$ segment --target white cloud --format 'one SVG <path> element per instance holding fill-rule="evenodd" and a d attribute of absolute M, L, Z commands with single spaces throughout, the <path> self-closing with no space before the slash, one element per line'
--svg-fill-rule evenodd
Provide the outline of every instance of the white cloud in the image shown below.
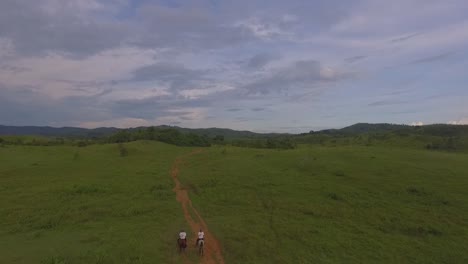
<path fill-rule="evenodd" d="M 45 0 L 41 8 L 49 14 L 52 15 L 56 14 L 64 9 L 69 9 L 82 12 L 83 11 L 92 11 L 99 10 L 104 8 L 103 4 L 96 0 L 69 0 L 65 1 L 59 0 Z"/>
<path fill-rule="evenodd" d="M 177 93 L 181 95 L 188 99 L 197 99 L 202 97 L 208 95 L 219 92 L 234 90 L 235 88 L 231 86 L 224 84 L 219 84 L 219 85 L 209 88 L 198 88 L 186 90 L 182 90 Z"/>
<path fill-rule="evenodd" d="M 413 122 L 409 125 L 414 126 L 422 126 L 425 124 L 423 122 L 419 121 L 417 122 Z"/>
<path fill-rule="evenodd" d="M 300 19 L 295 15 L 290 14 L 286 14 L 282 16 L 282 20 L 283 22 L 288 23 L 296 22 Z"/>
<path fill-rule="evenodd" d="M 70 58 L 55 54 L 45 57 L 35 57 L 17 58 L 9 61 L 7 65 L 11 68 L 22 69 L 28 69 L 20 71 L 10 71 L 0 70 L 0 79 L 4 85 L 12 87 L 19 86 L 26 86 L 55 98 L 74 95 L 89 95 L 100 91 L 107 82 L 129 78 L 132 71 L 144 65 L 152 63 L 157 52 L 153 50 L 145 50 L 133 48 L 119 48 L 100 53 L 80 60 Z"/>
<path fill-rule="evenodd" d="M 200 127 L 200 122 L 205 119 L 206 115 L 207 115 L 208 109 L 203 107 L 186 107 L 184 108 L 169 109 L 167 115 L 156 118 L 155 123 L 159 125 L 168 124 L 174 124 L 181 125 L 185 127 L 191 127 L 193 128 Z"/>
<path fill-rule="evenodd" d="M 291 33 L 284 30 L 278 25 L 271 23 L 265 22 L 259 19 L 254 17 L 240 22 L 235 23 L 235 26 L 239 27 L 243 27 L 251 31 L 254 36 L 258 38 L 267 40 L 279 37 L 290 37 Z M 285 19 L 289 20 L 294 19 L 290 16 L 282 17 L 283 21 Z"/>
<path fill-rule="evenodd" d="M 440 0 L 418 0 L 408 1 L 404 0 L 382 1 L 367 0 L 353 6 L 351 14 L 345 19 L 340 21 L 332 27 L 331 31 L 344 34 L 355 33 L 371 33 L 369 32 L 388 34 L 405 30 L 409 27 L 416 27 L 424 31 L 435 26 L 442 19 L 446 21 L 457 18 L 466 18 L 466 9 L 463 8 L 466 2 L 462 0 L 438 1 Z"/>
<path fill-rule="evenodd" d="M 318 121 L 317 126 L 342 126 L 352 114 L 363 121 L 381 121 L 424 120 L 429 123 L 464 116 L 462 107 L 452 103 L 466 95 L 466 75 L 462 74 L 466 68 L 468 33 L 467 2 L 463 0 L 411 0 L 379 1 L 369 0 L 349 1 L 329 0 L 288 2 L 282 1 L 222 1 L 214 6 L 208 1 L 177 1 L 177 5 L 166 5 L 159 1 L 138 1 L 130 5 L 128 0 L 0 0 L 0 123 L 23 124 L 76 124 L 89 127 L 102 126 L 128 126 L 169 123 L 195 127 L 205 125 L 264 129 L 268 127 L 304 127 Z M 445 114 L 423 107 L 424 102 L 409 99 L 407 104 L 400 90 L 412 98 L 422 98 L 439 93 L 452 96 L 440 107 L 451 113 Z M 371 97 L 379 98 L 391 93 L 395 100 L 379 100 L 370 105 L 386 105 L 366 114 L 360 103 Z M 268 107 L 271 111 L 224 112 L 225 105 L 245 109 Z M 318 113 L 328 111 L 331 105 L 335 113 L 332 123 L 327 123 Z M 289 122 L 290 116 L 297 116 L 298 124 L 277 124 Z M 456 124 L 468 123 L 466 118 L 449 122 Z M 395 108 L 402 114 L 389 116 Z M 280 107 L 287 115 L 281 116 L 277 114 Z M 253 119 L 264 114 L 264 121 Z M 423 125 L 421 121 L 411 125 Z M 216 116 L 208 120 L 205 116 Z"/>
<path fill-rule="evenodd" d="M 455 125 L 468 125 L 468 118 L 464 118 L 457 120 L 449 121 L 448 124 Z"/>
<path fill-rule="evenodd" d="M 170 96 L 171 94 L 168 87 L 154 85 L 153 83 L 141 84 L 135 89 L 134 84 L 130 83 L 124 83 L 116 86 L 112 91 L 102 96 L 111 101 L 126 100 L 143 100 L 143 99 Z"/>

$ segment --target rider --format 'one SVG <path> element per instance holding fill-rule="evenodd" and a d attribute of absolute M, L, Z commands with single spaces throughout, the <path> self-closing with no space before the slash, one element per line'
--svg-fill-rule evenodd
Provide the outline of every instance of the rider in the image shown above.
<path fill-rule="evenodd" d="M 179 234 L 179 238 L 178 241 L 182 240 L 185 241 L 186 244 L 186 236 L 187 236 L 186 232 L 182 229 Z"/>
<path fill-rule="evenodd" d="M 197 246 L 199 241 L 202 240 L 204 240 L 204 233 L 201 228 L 198 233 L 198 237 L 196 242 L 196 246 Z"/>

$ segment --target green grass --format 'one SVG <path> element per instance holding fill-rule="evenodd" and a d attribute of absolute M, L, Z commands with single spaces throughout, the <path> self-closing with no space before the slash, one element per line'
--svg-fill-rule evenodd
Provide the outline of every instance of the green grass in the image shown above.
<path fill-rule="evenodd" d="M 302 146 L 296 150 L 281 151 L 234 148 L 212 148 L 204 153 L 193 157 L 181 173 L 181 181 L 190 187 L 192 200 L 222 244 L 227 263 L 468 263 L 468 253 L 465 248 L 468 243 L 468 155 L 408 149 L 373 147 L 326 147 Z"/>
<path fill-rule="evenodd" d="M 354 146 L 328 147 L 301 145 L 298 149 L 281 151 L 222 147 L 205 148 L 203 153 L 187 157 L 180 171 L 181 182 L 187 187 L 194 205 L 204 218 L 214 234 L 221 242 L 226 263 L 468 263 L 468 253 L 465 249 L 468 242 L 468 154 L 432 151 L 422 149 Z M 170 168 L 176 157 L 191 152 L 192 148 L 183 148 L 150 141 L 139 141 L 122 145 L 111 144 L 82 147 L 62 146 L 0 146 L 0 263 L 183 263 L 175 249 L 175 236 L 180 228 L 188 228 L 174 194 Z"/>
<path fill-rule="evenodd" d="M 128 154 L 122 158 L 117 144 L 87 146 L 82 148 L 66 146 L 52 147 L 8 146 L 0 147 L 0 263 L 178 263 L 175 250 L 175 240 L 176 232 L 185 225 L 181 210 L 172 191 L 173 184 L 169 174 L 171 165 L 176 156 L 191 150 L 186 148 L 178 148 L 160 143 L 142 141 L 125 144 Z"/>

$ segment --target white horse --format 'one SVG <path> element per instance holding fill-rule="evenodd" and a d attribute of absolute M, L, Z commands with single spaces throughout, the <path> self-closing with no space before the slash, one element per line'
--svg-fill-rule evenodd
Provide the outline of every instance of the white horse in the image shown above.
<path fill-rule="evenodd" d="M 198 241 L 198 247 L 199 255 L 202 256 L 204 255 L 204 245 L 205 241 L 202 239 Z"/>

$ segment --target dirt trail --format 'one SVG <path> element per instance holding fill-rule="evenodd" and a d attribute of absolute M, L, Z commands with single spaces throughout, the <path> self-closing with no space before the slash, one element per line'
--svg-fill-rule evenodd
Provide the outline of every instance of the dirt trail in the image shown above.
<path fill-rule="evenodd" d="M 192 247 L 193 248 L 198 231 L 200 228 L 204 231 L 206 240 L 204 256 L 200 258 L 200 263 L 209 264 L 224 264 L 224 260 L 222 255 L 220 243 L 209 230 L 204 220 L 198 212 L 193 206 L 186 189 L 184 189 L 178 178 L 179 169 L 182 164 L 184 158 L 202 152 L 199 150 L 177 158 L 173 164 L 171 171 L 171 175 L 175 183 L 175 186 L 173 190 L 176 194 L 176 199 L 181 205 L 183 210 L 184 216 L 192 231 L 192 235 L 188 243 L 188 248 Z M 196 219 L 193 218 L 189 210 L 191 210 L 195 216 Z M 183 262 L 187 262 L 187 257 Z"/>

